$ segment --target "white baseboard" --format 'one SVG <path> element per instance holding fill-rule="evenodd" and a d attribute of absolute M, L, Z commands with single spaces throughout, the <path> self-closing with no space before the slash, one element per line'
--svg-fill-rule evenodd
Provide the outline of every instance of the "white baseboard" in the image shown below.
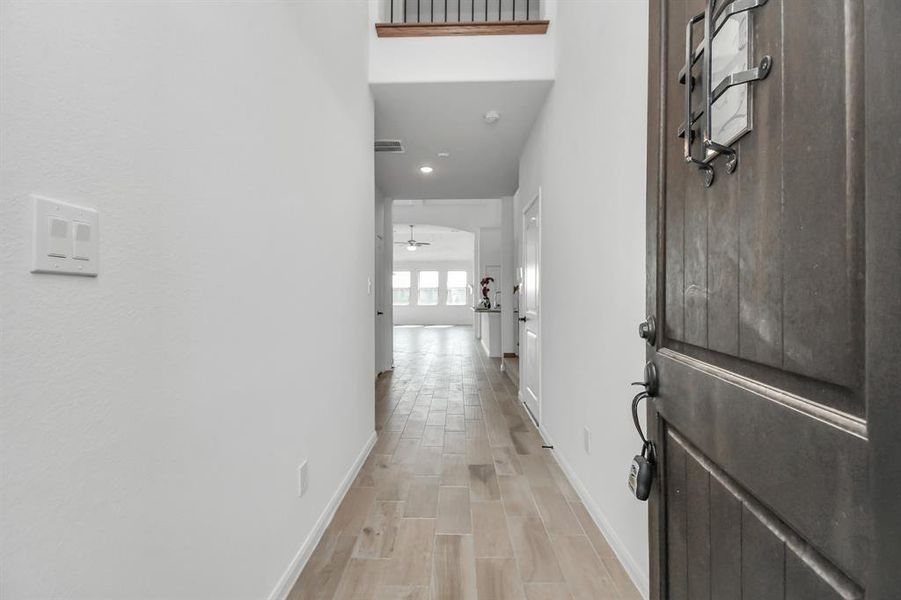
<path fill-rule="evenodd" d="M 377 433 L 374 431 L 362 449 L 336 491 L 326 506 L 312 530 L 303 543 L 286 570 L 269 596 L 269 600 L 285 600 L 299 577 L 302 571 L 331 521 L 341 502 L 348 491 L 377 440 Z"/>
<path fill-rule="evenodd" d="M 612 549 L 641 594 L 647 600 L 649 597 L 649 574 L 643 570 L 622 541 L 600 508 L 590 495 L 584 485 L 559 451 L 555 448 L 553 455 L 571 484 L 582 501 L 592 519 Z M 539 425 L 539 432 L 547 445 L 555 446 L 554 442 L 544 427 Z"/>

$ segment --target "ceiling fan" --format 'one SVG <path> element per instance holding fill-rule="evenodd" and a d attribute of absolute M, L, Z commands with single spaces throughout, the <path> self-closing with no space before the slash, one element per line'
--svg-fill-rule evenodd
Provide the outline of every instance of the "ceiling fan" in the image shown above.
<path fill-rule="evenodd" d="M 403 246 L 406 250 L 411 251 L 416 251 L 419 247 L 431 245 L 429 242 L 424 242 L 416 241 L 413 234 L 413 230 L 414 226 L 410 224 L 411 234 L 410 233 L 411 239 L 405 242 L 395 242 L 396 245 Z"/>

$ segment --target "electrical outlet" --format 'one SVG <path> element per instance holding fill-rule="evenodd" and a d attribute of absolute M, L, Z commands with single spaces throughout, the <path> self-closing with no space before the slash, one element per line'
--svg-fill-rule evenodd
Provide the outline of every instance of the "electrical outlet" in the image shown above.
<path fill-rule="evenodd" d="M 586 426 L 583 431 L 583 435 L 584 449 L 586 454 L 591 454 L 591 430 Z"/>
<path fill-rule="evenodd" d="M 308 461 L 304 461 L 298 468 L 298 496 L 300 497 L 304 496 L 308 488 L 309 483 L 308 472 Z"/>

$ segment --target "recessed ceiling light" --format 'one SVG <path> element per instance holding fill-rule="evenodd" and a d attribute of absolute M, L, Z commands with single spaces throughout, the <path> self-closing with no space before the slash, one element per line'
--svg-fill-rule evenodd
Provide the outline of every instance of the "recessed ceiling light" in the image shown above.
<path fill-rule="evenodd" d="M 428 174 L 432 173 L 434 169 L 430 166 L 424 165 L 419 168 L 420 172 L 424 174 Z"/>
<path fill-rule="evenodd" d="M 486 123 L 492 124 L 498 121 L 501 117 L 500 113 L 496 110 L 490 110 L 485 113 L 484 117 L 483 117 Z"/>
<path fill-rule="evenodd" d="M 439 152 L 437 157 L 444 158 L 450 157 L 450 153 L 448 152 Z"/>

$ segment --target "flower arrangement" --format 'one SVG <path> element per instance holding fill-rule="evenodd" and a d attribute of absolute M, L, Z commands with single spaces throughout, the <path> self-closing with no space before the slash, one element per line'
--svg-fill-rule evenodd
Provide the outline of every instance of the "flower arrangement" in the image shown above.
<path fill-rule="evenodd" d="M 492 277 L 488 276 L 484 276 L 480 281 L 482 297 L 481 303 L 480 303 L 483 308 L 490 309 L 491 307 L 491 301 L 489 297 L 490 289 L 488 286 L 495 281 Z"/>

